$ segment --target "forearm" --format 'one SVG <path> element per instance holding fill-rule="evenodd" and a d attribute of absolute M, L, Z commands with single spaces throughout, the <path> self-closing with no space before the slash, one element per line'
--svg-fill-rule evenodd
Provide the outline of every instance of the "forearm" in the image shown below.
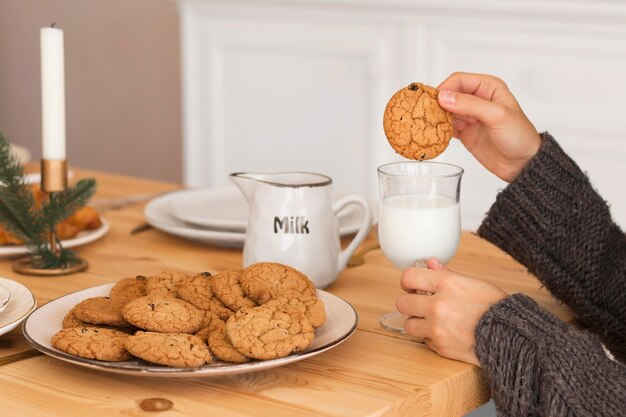
<path fill-rule="evenodd" d="M 494 399 L 500 415 L 512 417 L 521 416 L 621 416 L 626 408 L 626 368 L 621 364 L 608 358 L 598 338 L 593 334 L 575 329 L 544 310 L 528 297 L 516 293 L 491 307 L 481 319 L 475 331 L 476 343 L 475 352 L 489 381 Z"/>
<path fill-rule="evenodd" d="M 518 177 L 499 196 L 478 231 L 479 235 L 497 245 L 523 264 L 545 284 L 552 294 L 572 308 L 581 323 L 601 336 L 605 344 L 622 360 L 626 357 L 626 236 L 612 220 L 608 206 L 595 191 L 584 174 L 549 135 L 543 134 L 543 143 L 539 152 Z"/>

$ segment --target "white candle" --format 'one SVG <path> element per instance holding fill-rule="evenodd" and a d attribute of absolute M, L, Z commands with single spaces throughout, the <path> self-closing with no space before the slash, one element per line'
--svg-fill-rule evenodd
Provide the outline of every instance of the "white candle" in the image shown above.
<path fill-rule="evenodd" d="M 65 127 L 65 94 L 64 71 L 64 53 L 63 30 L 51 27 L 45 27 L 40 30 L 41 50 L 41 75 L 42 97 L 42 158 L 48 160 L 66 160 Z"/>

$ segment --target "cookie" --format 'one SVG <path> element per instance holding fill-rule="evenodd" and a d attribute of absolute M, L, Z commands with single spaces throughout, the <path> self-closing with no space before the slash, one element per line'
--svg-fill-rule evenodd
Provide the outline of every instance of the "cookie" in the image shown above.
<path fill-rule="evenodd" d="M 127 337 L 125 346 L 127 350 L 135 356 L 147 361 L 157 364 L 174 367 L 188 368 L 199 367 L 206 363 L 211 362 L 212 358 L 211 354 L 206 344 L 198 337 L 190 334 L 170 333 L 159 333 L 138 331 L 135 335 Z"/>
<path fill-rule="evenodd" d="M 226 306 L 233 311 L 237 311 L 241 309 L 251 308 L 258 305 L 254 300 L 246 296 L 241 286 L 240 277 L 243 271 L 239 270 L 228 270 L 220 273 L 213 277 L 211 281 L 211 288 L 215 296 Z"/>
<path fill-rule="evenodd" d="M 89 326 L 89 324 L 81 320 L 76 317 L 75 312 L 76 306 L 75 306 L 66 314 L 62 322 L 62 328 L 66 329 L 67 328 L 79 327 L 84 326 Z"/>
<path fill-rule="evenodd" d="M 177 286 L 191 278 L 188 274 L 177 272 L 168 272 L 164 271 L 156 275 L 148 277 L 146 281 L 146 291 L 147 295 L 156 295 L 169 296 L 167 295 L 176 296 L 177 294 Z"/>
<path fill-rule="evenodd" d="M 322 326 L 326 320 L 326 313 L 324 303 L 317 297 L 304 296 L 301 294 L 296 292 L 292 293 L 287 292 L 283 298 L 286 307 L 292 308 L 304 314 L 314 328 Z"/>
<path fill-rule="evenodd" d="M 292 306 L 305 313 L 312 325 L 317 328 L 325 322 L 326 316 L 323 304 L 318 298 L 315 286 L 305 275 L 295 269 L 283 264 L 266 262 L 249 265 L 241 274 L 240 281 L 244 293 L 259 304 L 263 304 L 270 300 L 278 298 L 286 298 Z"/>
<path fill-rule="evenodd" d="M 201 329 L 194 333 L 197 336 L 201 338 L 206 342 L 211 333 L 220 327 L 225 325 L 225 321 L 221 320 L 217 315 L 210 311 L 205 311 L 203 323 Z"/>
<path fill-rule="evenodd" d="M 123 317 L 130 323 L 141 329 L 155 332 L 170 333 L 194 333 L 201 328 L 204 320 L 204 313 L 186 301 L 171 297 L 167 297 L 155 295 L 150 295 L 134 299 L 124 306 L 122 310 Z"/>
<path fill-rule="evenodd" d="M 108 297 L 94 297 L 82 301 L 74 307 L 74 314 L 76 318 L 87 323 L 95 324 L 99 324 L 117 327 L 128 327 L 129 323 L 124 318 L 122 314 L 122 308 L 126 303 L 123 301 L 115 300 Z"/>
<path fill-rule="evenodd" d="M 226 334 L 226 327 L 224 323 L 223 325 L 217 327 L 208 337 L 208 343 L 210 351 L 212 352 L 214 356 L 223 361 L 237 363 L 245 363 L 251 360 L 237 350 L 235 348 L 229 339 Z"/>
<path fill-rule="evenodd" d="M 110 290 L 109 297 L 113 299 L 128 302 L 136 298 L 147 295 L 146 284 L 147 277 L 139 275 L 134 277 L 125 278 L 117 282 Z"/>
<path fill-rule="evenodd" d="M 195 275 L 178 286 L 177 293 L 178 297 L 190 303 L 199 309 L 211 311 L 223 320 L 227 320 L 234 312 L 227 307 L 213 294 L 211 282 L 213 277 L 207 272 L 203 272 Z"/>
<path fill-rule="evenodd" d="M 54 348 L 69 354 L 89 359 L 93 359 L 107 361 L 123 361 L 131 359 L 131 355 L 125 350 L 125 342 L 129 335 L 121 331 L 92 327 L 82 326 L 63 329 L 58 332 L 53 336 L 51 341 Z"/>
<path fill-rule="evenodd" d="M 396 152 L 407 158 L 418 160 L 432 159 L 440 154 L 446 149 L 453 133 L 453 121 L 451 113 L 441 107 L 437 100 L 438 91 L 434 88 L 420 83 L 413 83 L 395 93 L 389 101 L 384 112 L 383 125 L 385 134 L 390 144 Z"/>
<path fill-rule="evenodd" d="M 226 322 L 226 334 L 237 351 L 250 358 L 265 360 L 279 358 L 287 356 L 293 352 L 301 351 L 307 348 L 314 338 L 314 329 L 304 314 L 285 307 L 285 300 L 275 299 L 257 307 L 239 311 Z"/>

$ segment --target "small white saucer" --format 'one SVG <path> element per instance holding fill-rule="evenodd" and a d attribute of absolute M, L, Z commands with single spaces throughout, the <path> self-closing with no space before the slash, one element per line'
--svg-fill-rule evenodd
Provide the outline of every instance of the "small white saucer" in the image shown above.
<path fill-rule="evenodd" d="M 6 308 L 0 315 L 0 335 L 2 335 L 9 332 L 18 326 L 36 307 L 36 301 L 30 290 L 18 282 L 5 278 L 0 278 L 0 285 L 7 288 L 11 293 L 11 299 Z"/>
<path fill-rule="evenodd" d="M 6 308 L 11 298 L 11 292 L 9 289 L 2 285 L 0 285 L 0 313 L 2 313 Z"/>

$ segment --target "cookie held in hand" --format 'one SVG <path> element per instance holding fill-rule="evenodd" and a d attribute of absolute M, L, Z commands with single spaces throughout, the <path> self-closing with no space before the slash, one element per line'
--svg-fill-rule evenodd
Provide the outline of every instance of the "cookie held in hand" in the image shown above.
<path fill-rule="evenodd" d="M 453 133 L 453 122 L 451 113 L 441 107 L 437 100 L 438 91 L 433 87 L 419 83 L 412 83 L 394 94 L 389 101 L 384 113 L 383 124 L 385 134 L 390 144 L 396 152 L 409 159 L 422 160 L 435 158 L 446 149 Z"/>

